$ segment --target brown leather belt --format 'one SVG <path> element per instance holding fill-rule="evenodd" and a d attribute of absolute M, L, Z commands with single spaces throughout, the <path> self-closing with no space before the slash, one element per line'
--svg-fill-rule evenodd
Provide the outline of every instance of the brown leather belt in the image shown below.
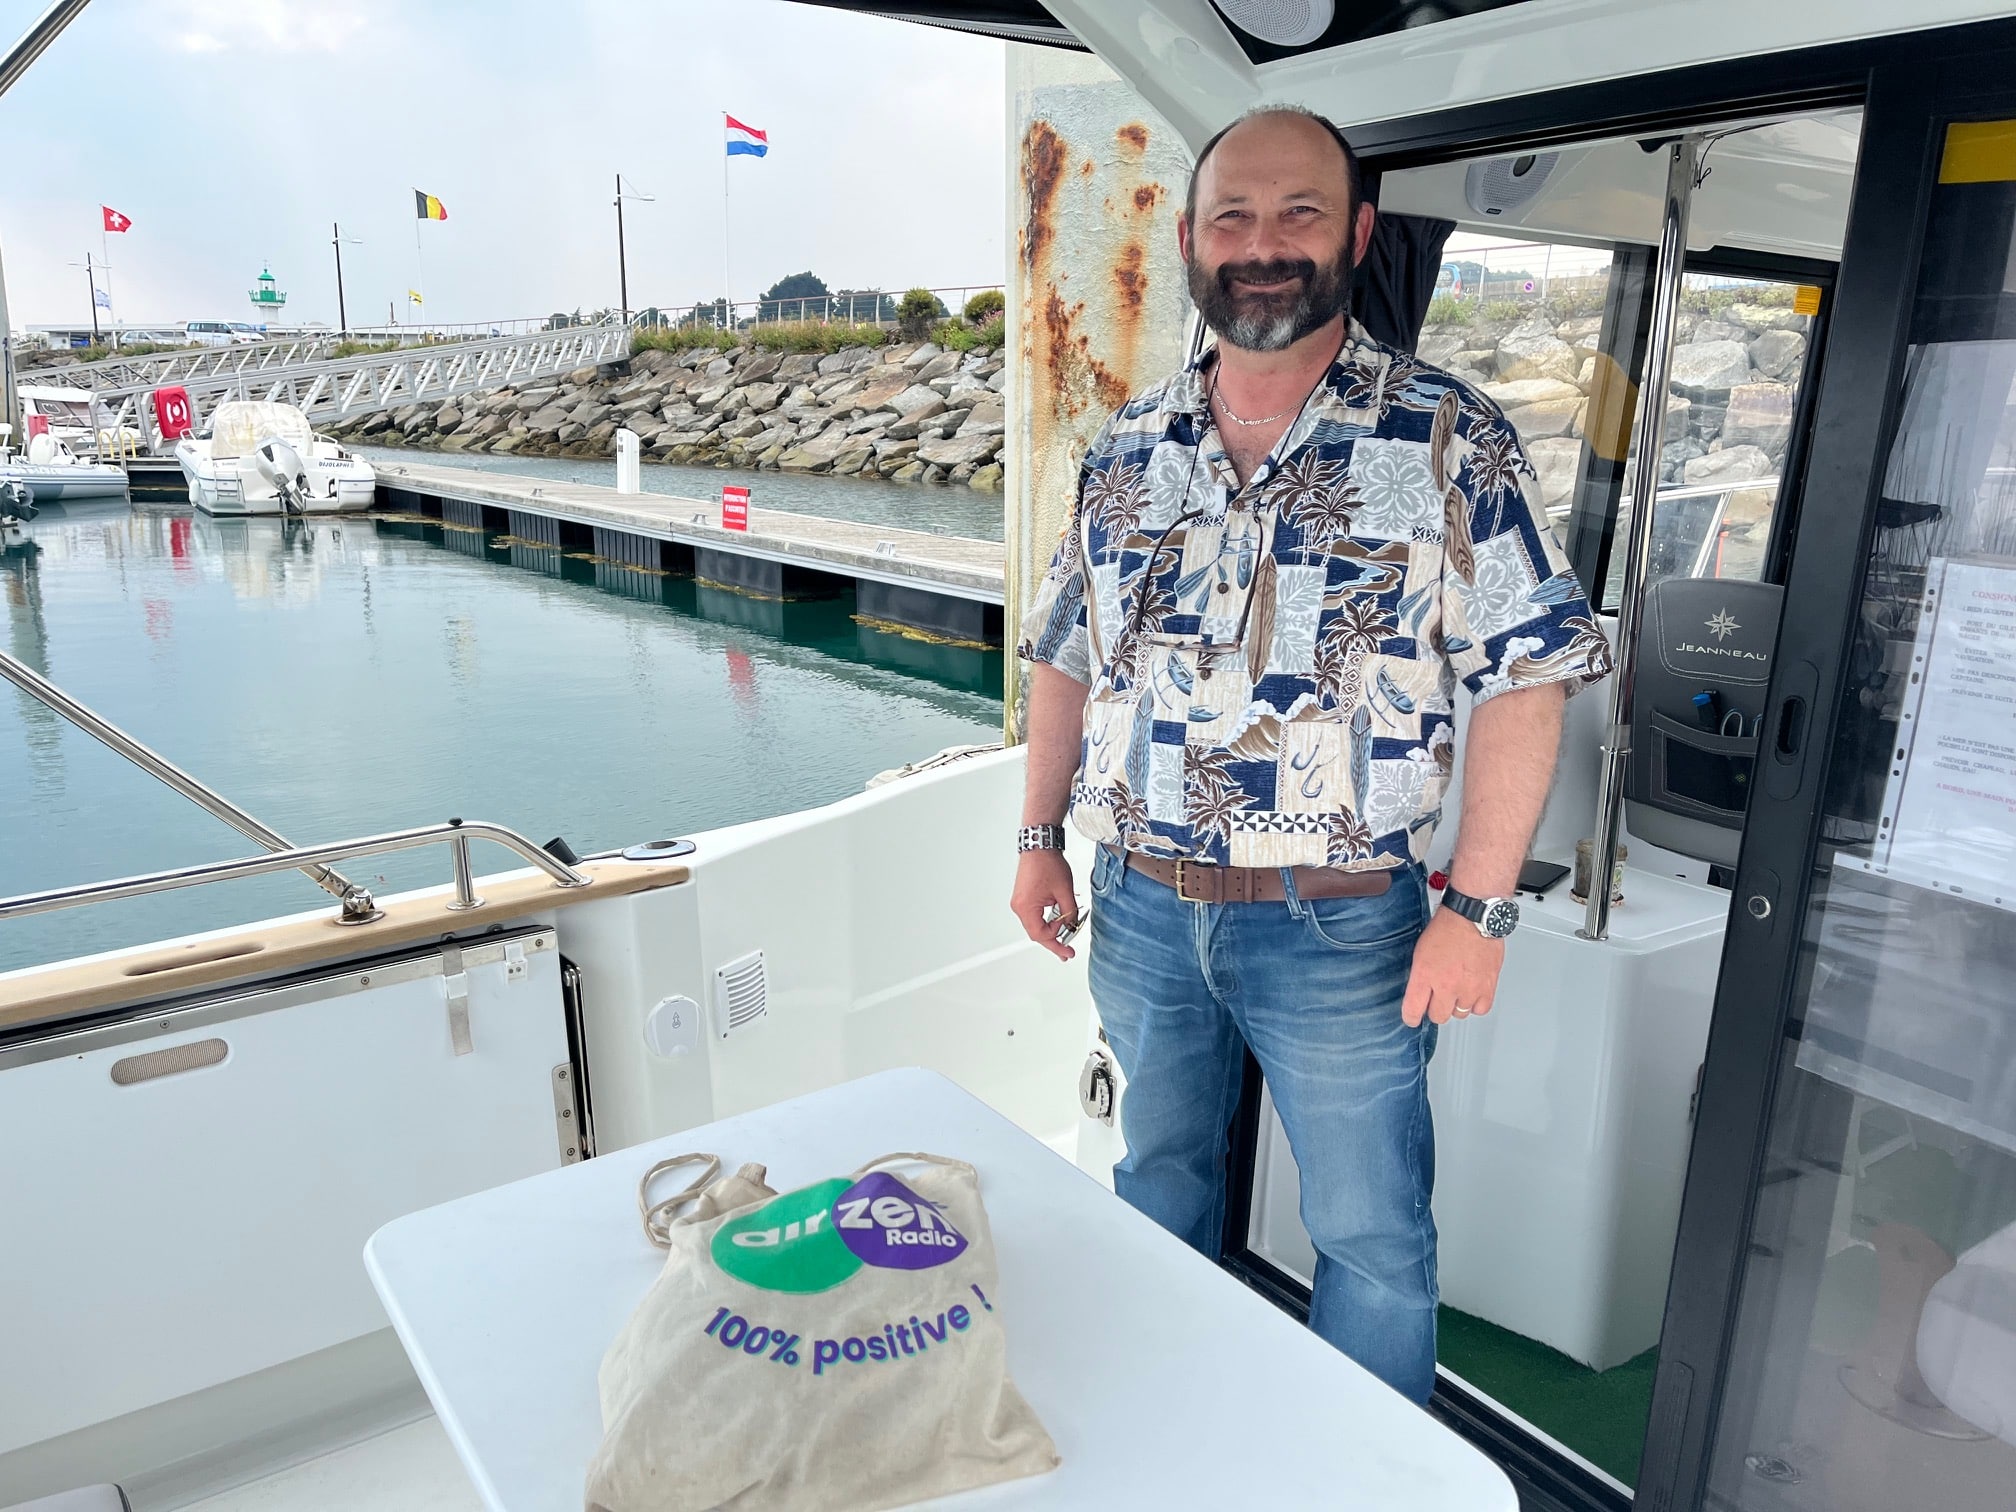
<path fill-rule="evenodd" d="M 1176 890 L 1182 900 L 1211 904 L 1286 901 L 1286 893 L 1280 868 L 1224 866 L 1155 858 L 1131 851 L 1126 853 L 1127 867 Z M 1307 899 L 1382 895 L 1390 889 L 1392 869 L 1352 872 L 1316 867 L 1292 868 L 1297 897 Z"/>

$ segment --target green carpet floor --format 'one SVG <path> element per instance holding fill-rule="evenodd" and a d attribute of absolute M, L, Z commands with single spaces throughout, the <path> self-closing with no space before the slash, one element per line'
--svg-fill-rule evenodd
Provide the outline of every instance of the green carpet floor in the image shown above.
<path fill-rule="evenodd" d="M 1600 1374 L 1544 1345 L 1473 1316 L 1443 1306 L 1438 1312 L 1439 1362 L 1480 1391 L 1627 1484 L 1634 1484 L 1652 1390 L 1656 1348 Z"/>

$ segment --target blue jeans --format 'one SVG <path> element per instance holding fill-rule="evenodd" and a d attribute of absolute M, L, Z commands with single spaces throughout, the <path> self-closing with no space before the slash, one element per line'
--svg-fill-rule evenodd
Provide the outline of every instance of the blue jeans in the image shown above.
<path fill-rule="evenodd" d="M 1128 1153 L 1113 1171 L 1119 1196 L 1211 1259 L 1221 1255 L 1229 1129 L 1240 1087 L 1243 1040 L 1261 1066 L 1300 1171 L 1302 1219 L 1318 1253 L 1310 1322 L 1317 1333 L 1406 1396 L 1424 1403 L 1433 1389 L 1435 1356 L 1436 1233 L 1431 1213 L 1433 1138 L 1425 1079 L 1436 1030 L 1406 1028 L 1400 1014 L 1415 942 L 1427 918 L 1426 881 L 1419 867 L 1403 867 L 1381 896 L 1301 901 L 1270 903 L 1211 905 L 1181 901 L 1174 889 L 1126 868 L 1118 852 L 1101 846 L 1092 881 L 1089 982 L 1108 1039 L 1127 1080 L 1121 1119 Z"/>

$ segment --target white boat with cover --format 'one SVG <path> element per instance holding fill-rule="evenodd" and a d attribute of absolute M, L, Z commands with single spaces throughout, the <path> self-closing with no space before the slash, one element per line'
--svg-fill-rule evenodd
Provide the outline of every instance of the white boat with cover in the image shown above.
<path fill-rule="evenodd" d="M 23 451 L 8 449 L 5 435 L 0 433 L 0 486 L 17 485 L 27 488 L 31 499 L 41 505 L 126 496 L 129 482 L 123 469 L 109 464 L 85 460 L 72 452 L 68 444 L 47 431 L 32 436 Z"/>
<path fill-rule="evenodd" d="M 1357 143 L 1383 219 L 1359 305 L 1387 338 L 1479 383 L 1518 429 L 1623 673 L 1570 707 L 1559 769 L 1491 1015 L 1444 1032 L 1431 1067 L 1443 1328 L 1430 1445 L 1504 1473 L 1452 1479 L 1335 1396 L 1317 1418 L 1355 1466 L 1402 1475 L 1353 1507 L 1544 1512 L 2003 1512 L 2016 1479 L 2016 884 L 2007 701 L 2016 697 L 2016 497 L 2006 485 L 2016 445 L 2016 19 L 1988 0 L 1542 0 L 1351 7 L 1235 0 L 857 0 L 840 6 L 1010 38 L 1008 636 L 1070 509 L 1076 455 L 1119 395 L 1153 383 L 1193 349 L 1171 230 L 1189 155 L 1245 109 L 1285 101 L 1328 113 Z M 500 1394 L 593 1415 L 587 1373 L 473 1388 L 408 1360 L 361 1258 L 384 1225 L 529 1177 L 564 1184 L 568 1167 L 897 1067 L 937 1071 L 1102 1181 L 1122 1150 L 1126 1085 L 1099 1036 L 1082 966 L 1044 955 L 1007 913 L 1025 760 L 1018 746 L 919 763 L 833 805 L 579 859 L 528 843 L 535 813 L 291 843 L 2 651 L 0 675 L 246 834 L 253 855 L 150 873 L 0 899 L 0 930 L 13 916 L 294 869 L 330 897 L 316 910 L 0 974 L 0 1294 L 12 1302 L 0 1357 L 0 1505 L 92 1486 L 107 1509 L 493 1508 L 545 1512 L 581 1504 L 572 1465 L 539 1497 L 498 1481 L 457 1423 Z M 1148 1422 L 1092 1443 L 1077 1422 L 1045 1418 L 1066 1461 L 1054 1477 L 986 1492 L 986 1505 L 1316 1506 L 1277 1494 L 1269 1422 L 1239 1417 L 1239 1437 Z M 1221 1284 L 1304 1309 L 1316 1257 L 1298 1218 L 1298 1172 L 1259 1077 L 1249 1074 L 1231 1130 Z M 432 1284 L 474 1338 L 627 1315 L 584 1231 L 539 1239 L 565 1305 L 515 1301 L 483 1266 Z M 1253 1369 L 1235 1347 L 1200 1362 L 1180 1317 L 1118 1333 L 1090 1315 L 1071 1363 L 1117 1391 L 1144 1351 L 1173 1370 Z M 378 853 L 441 847 L 443 886 L 378 899 L 349 874 Z M 251 421 L 199 455 L 208 489 L 270 437 Z M 1128 1451 L 1157 1456 L 1146 1498 L 1082 1473 Z M 1584 850 L 1586 901 L 1559 879 Z M 511 852 L 479 875 L 472 844 Z"/>
<path fill-rule="evenodd" d="M 212 413 L 208 436 L 188 436 L 177 442 L 174 453 L 187 481 L 189 497 L 194 506 L 212 515 L 305 514 L 364 510 L 375 500 L 376 476 L 370 464 L 327 437 L 316 435 L 301 409 L 280 402 L 239 400 L 220 403 Z"/>

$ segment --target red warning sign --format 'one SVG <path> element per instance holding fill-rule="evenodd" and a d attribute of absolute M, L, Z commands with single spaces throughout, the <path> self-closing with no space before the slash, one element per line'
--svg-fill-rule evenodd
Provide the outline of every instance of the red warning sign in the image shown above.
<path fill-rule="evenodd" d="M 748 531 L 748 508 L 750 492 L 748 486 L 724 485 L 722 489 L 721 514 L 721 524 L 723 529 Z"/>

